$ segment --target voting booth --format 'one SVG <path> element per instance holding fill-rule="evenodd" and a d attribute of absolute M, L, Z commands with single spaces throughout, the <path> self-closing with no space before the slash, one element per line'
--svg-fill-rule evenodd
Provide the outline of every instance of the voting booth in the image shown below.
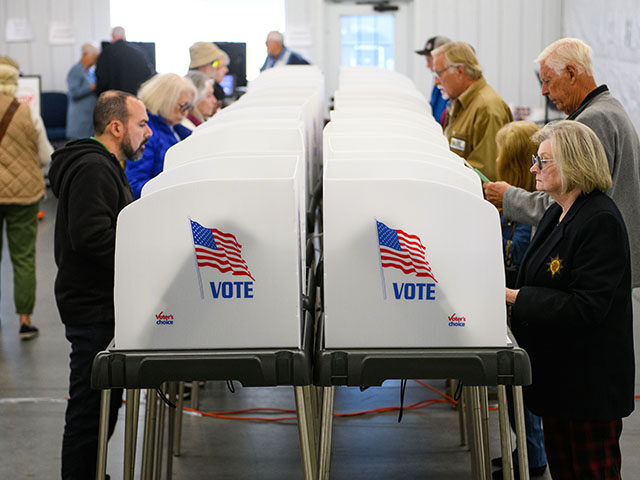
<path fill-rule="evenodd" d="M 267 166 L 249 178 L 243 172 L 260 168 L 261 159 L 254 162 L 246 161 L 228 165 L 225 173 L 208 171 L 204 165 L 194 169 L 195 163 L 181 167 L 204 176 L 219 178 L 195 181 L 182 171 L 186 177 L 155 189 L 124 209 L 119 216 L 116 239 L 115 288 L 115 347 L 120 350 L 250 348 L 299 346 L 301 341 L 301 268 L 297 172 L 299 164 L 297 157 L 272 158 Z M 180 169 L 171 170 L 176 177 Z"/>
<path fill-rule="evenodd" d="M 400 118 L 421 117 L 415 126 L 396 126 L 383 115 L 367 121 L 359 113 L 380 104 L 381 100 L 374 85 L 384 84 L 393 74 L 348 70 L 336 95 L 334 116 L 324 131 L 324 167 L 323 204 L 325 315 L 325 348 L 418 348 L 441 347 L 497 347 L 506 345 L 506 320 L 501 232 L 498 211 L 483 199 L 480 179 L 458 156 L 450 152 L 443 134 L 428 115 L 426 104 L 408 85 L 405 93 L 390 94 L 387 106 Z M 359 91 L 353 85 L 370 78 L 366 87 Z M 352 114 L 340 116 L 343 110 Z"/>

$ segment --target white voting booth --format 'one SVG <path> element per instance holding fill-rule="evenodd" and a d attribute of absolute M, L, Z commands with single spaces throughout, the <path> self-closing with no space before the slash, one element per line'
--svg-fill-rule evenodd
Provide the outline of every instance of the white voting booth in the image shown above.
<path fill-rule="evenodd" d="M 493 347 L 506 345 L 506 320 L 500 222 L 497 210 L 483 199 L 480 178 L 464 165 L 461 158 L 450 152 L 441 130 L 427 126 L 435 123 L 426 108 L 417 109 L 421 102 L 408 100 L 395 108 L 385 106 L 385 115 L 376 114 L 375 121 L 365 121 L 363 112 L 373 112 L 380 98 L 354 93 L 335 102 L 335 109 L 324 133 L 324 184 L 323 188 L 325 317 L 325 348 Z M 346 93 L 367 76 L 377 77 L 375 70 L 356 73 L 351 70 L 340 85 Z M 397 128 L 389 118 L 414 123 L 413 127 Z"/>
<path fill-rule="evenodd" d="M 263 99 L 263 95 L 251 95 L 217 120 L 208 122 L 186 139 L 168 150 L 163 172 L 144 186 L 141 198 L 124 209 L 118 219 L 116 246 L 115 310 L 116 315 L 115 346 L 118 350 L 225 349 L 242 348 L 300 348 L 302 336 L 301 295 L 304 281 L 306 220 L 305 203 L 307 194 L 305 173 L 312 149 L 308 141 L 314 141 L 313 124 L 317 104 L 311 90 L 307 98 L 301 94 L 282 105 Z M 252 114 L 259 110 L 263 113 L 257 117 Z"/>

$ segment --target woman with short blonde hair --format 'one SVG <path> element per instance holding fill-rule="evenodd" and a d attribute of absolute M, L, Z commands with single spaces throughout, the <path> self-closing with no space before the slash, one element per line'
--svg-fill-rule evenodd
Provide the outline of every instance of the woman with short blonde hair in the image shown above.
<path fill-rule="evenodd" d="M 535 174 L 537 190 L 547 193 L 555 200 L 542 217 L 521 266 L 514 289 L 506 289 L 506 303 L 512 305 L 511 328 L 518 342 L 528 353 L 531 360 L 533 384 L 525 388 L 526 407 L 543 418 L 544 442 L 552 478 L 584 478 L 619 479 L 622 460 L 619 441 L 622 430 L 622 419 L 634 410 L 635 361 L 633 339 L 631 287 L 631 269 L 629 239 L 623 219 L 613 200 L 604 193 L 612 184 L 604 149 L 594 132 L 587 126 L 575 121 L 560 121 L 546 126 L 533 138 L 541 143 L 537 155 L 532 158 L 531 172 Z"/>
<path fill-rule="evenodd" d="M 173 73 L 156 75 L 142 84 L 138 92 L 138 98 L 145 104 L 149 118 L 148 125 L 152 132 L 141 159 L 134 161 L 130 159 L 126 161 L 125 172 L 135 198 L 139 198 L 143 186 L 163 170 L 165 153 L 169 148 L 189 135 L 191 130 L 180 124 L 185 117 L 194 107 L 193 103 L 197 93 L 196 89 L 190 80 Z"/>
<path fill-rule="evenodd" d="M 539 142 L 534 142 L 531 137 L 541 128 L 531 121 L 515 121 L 505 125 L 496 133 L 496 143 L 498 147 L 497 170 L 499 179 L 517 187 L 522 188 L 530 192 L 535 190 L 535 178 L 530 171 L 530 157 L 536 154 Z"/>

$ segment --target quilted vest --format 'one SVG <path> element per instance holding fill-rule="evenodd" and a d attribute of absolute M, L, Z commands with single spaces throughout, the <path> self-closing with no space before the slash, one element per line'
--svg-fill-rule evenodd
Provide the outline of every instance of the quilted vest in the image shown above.
<path fill-rule="evenodd" d="M 37 150 L 38 146 L 37 139 L 37 133 L 31 117 L 30 107 L 25 104 L 21 104 L 15 113 L 0 144 L 0 204 L 30 204 L 35 202 L 43 196 L 45 189 L 44 181 Z M 13 98 L 7 95 L 0 95 L 0 118 L 6 112 Z"/>

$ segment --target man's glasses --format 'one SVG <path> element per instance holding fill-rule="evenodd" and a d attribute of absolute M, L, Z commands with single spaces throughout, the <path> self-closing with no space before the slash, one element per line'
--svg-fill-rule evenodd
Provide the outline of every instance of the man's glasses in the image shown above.
<path fill-rule="evenodd" d="M 547 163 L 552 161 L 552 159 L 546 159 L 542 158 L 538 155 L 532 155 L 532 160 L 531 158 L 532 166 L 537 164 L 538 169 L 542 171 L 544 162 L 545 163 Z"/>
<path fill-rule="evenodd" d="M 446 71 L 454 67 L 456 67 L 460 65 L 458 64 L 452 64 L 440 70 L 433 71 L 433 76 L 439 79 L 440 79 L 442 74 Z"/>
<path fill-rule="evenodd" d="M 181 113 L 186 113 L 192 111 L 194 107 L 190 102 L 186 102 L 184 103 L 179 105 L 179 109 Z"/>

